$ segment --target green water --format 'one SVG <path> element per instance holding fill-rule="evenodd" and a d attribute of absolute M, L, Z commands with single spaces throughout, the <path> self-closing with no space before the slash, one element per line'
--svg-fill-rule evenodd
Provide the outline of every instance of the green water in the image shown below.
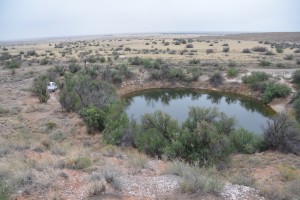
<path fill-rule="evenodd" d="M 128 105 L 126 111 L 129 117 L 132 117 L 138 121 L 143 114 L 147 113 L 151 113 L 157 110 L 160 110 L 169 114 L 175 119 L 181 122 L 185 121 L 187 119 L 189 108 L 190 106 L 209 107 L 217 107 L 219 111 L 226 113 L 228 116 L 235 117 L 237 123 L 236 127 L 242 127 L 250 131 L 260 134 L 262 133 L 262 128 L 270 117 L 274 115 L 274 111 L 260 102 L 243 96 L 224 93 L 207 91 L 198 91 L 186 89 L 155 89 L 151 90 L 147 90 L 130 94 L 124 98 L 128 101 Z"/>

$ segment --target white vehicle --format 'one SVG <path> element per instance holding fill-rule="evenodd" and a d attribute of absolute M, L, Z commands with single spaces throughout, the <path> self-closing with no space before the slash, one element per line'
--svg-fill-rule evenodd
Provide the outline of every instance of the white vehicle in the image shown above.
<path fill-rule="evenodd" d="M 48 82 L 47 86 L 47 90 L 53 92 L 58 89 L 58 87 L 55 82 Z"/>

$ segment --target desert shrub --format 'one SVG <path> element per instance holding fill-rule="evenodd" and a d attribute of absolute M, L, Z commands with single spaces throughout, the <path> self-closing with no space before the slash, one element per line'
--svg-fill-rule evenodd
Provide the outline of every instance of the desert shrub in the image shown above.
<path fill-rule="evenodd" d="M 115 71 L 112 75 L 112 83 L 117 84 L 121 84 L 123 80 L 122 76 L 120 76 L 122 75 L 116 72 Z"/>
<path fill-rule="evenodd" d="M 292 76 L 293 80 L 293 84 L 294 83 L 298 85 L 300 85 L 300 70 L 296 70 L 293 74 Z"/>
<path fill-rule="evenodd" d="M 224 79 L 221 73 L 217 72 L 213 74 L 209 79 L 209 80 L 212 85 L 216 87 L 222 84 L 223 84 L 224 80 Z"/>
<path fill-rule="evenodd" d="M 293 107 L 295 112 L 295 116 L 298 121 L 300 121 L 300 99 L 298 95 L 298 99 L 297 97 L 293 102 Z"/>
<path fill-rule="evenodd" d="M 251 88 L 255 90 L 259 90 L 264 91 L 264 90 L 266 86 L 266 82 L 269 78 L 269 75 L 264 72 L 252 72 L 250 76 L 246 76 L 242 77 L 243 82 L 251 87 Z"/>
<path fill-rule="evenodd" d="M 0 199 L 3 200 L 10 200 L 11 198 L 11 190 L 9 188 L 2 179 L 2 176 L 0 179 Z"/>
<path fill-rule="evenodd" d="M 13 57 L 10 53 L 9 55 L 9 52 L 2 52 L 0 58 L 1 61 L 4 61 L 12 58 Z"/>
<path fill-rule="evenodd" d="M 177 121 L 173 120 L 170 115 L 167 114 L 160 111 L 157 111 L 152 114 L 146 114 L 141 117 L 141 131 L 134 137 L 134 142 L 138 149 L 150 155 L 155 156 L 155 155 L 162 156 L 165 147 L 170 145 L 171 142 L 174 137 L 174 135 L 177 131 L 179 129 Z"/>
<path fill-rule="evenodd" d="M 91 167 L 92 163 L 92 161 L 89 157 L 85 156 L 80 156 L 76 158 L 71 160 L 66 164 L 68 168 L 75 169 L 85 169 Z"/>
<path fill-rule="evenodd" d="M 265 146 L 264 142 L 263 137 L 259 135 L 255 135 L 255 134 L 244 129 L 241 128 L 236 130 L 230 135 L 230 140 L 231 144 L 233 147 L 234 151 L 241 153 L 245 153 L 250 154 L 257 152 L 255 151 L 260 151 L 265 149 Z"/>
<path fill-rule="evenodd" d="M 227 76 L 230 77 L 236 77 L 238 74 L 239 73 L 238 69 L 237 69 L 233 67 L 229 67 L 227 70 Z"/>
<path fill-rule="evenodd" d="M 279 53 L 283 53 L 284 51 L 284 49 L 282 47 L 278 46 L 276 48 L 276 52 Z"/>
<path fill-rule="evenodd" d="M 197 162 L 201 166 L 209 166 L 216 165 L 218 166 L 228 162 L 229 154 L 231 153 L 230 144 L 227 136 L 219 133 L 217 127 L 212 124 L 205 121 L 198 121 L 196 128 L 190 131 L 184 130 L 178 137 L 178 139 L 173 142 L 171 146 L 173 150 L 173 155 L 176 155 L 190 162 Z M 176 141 L 180 141 L 180 144 L 176 143 Z"/>
<path fill-rule="evenodd" d="M 292 153 L 299 154 L 300 152 L 300 133 L 296 122 L 288 118 L 289 117 L 285 114 L 281 113 L 280 114 L 272 118 L 272 120 L 267 122 L 267 126 L 264 129 L 264 140 L 266 144 L 269 149 L 278 150 L 285 153 Z"/>
<path fill-rule="evenodd" d="M 179 176 L 183 178 L 183 180 L 180 184 L 179 186 L 180 192 L 185 193 L 200 193 L 204 194 L 209 193 L 218 194 L 222 192 L 224 185 L 224 184 L 216 175 L 215 168 L 200 168 L 197 166 L 190 165 L 177 160 L 176 160 L 169 164 L 169 165 L 167 169 L 167 173 Z"/>
<path fill-rule="evenodd" d="M 64 133 L 60 130 L 54 130 L 49 136 L 49 138 L 58 142 L 60 142 L 64 141 L 67 137 L 65 133 Z"/>
<path fill-rule="evenodd" d="M 64 84 L 62 90 L 61 88 L 59 99 L 60 103 L 65 110 L 66 111 L 68 112 L 73 111 L 78 111 L 80 108 L 80 98 L 74 88 L 76 83 L 76 78 L 70 75 L 65 75 L 64 80 Z"/>
<path fill-rule="evenodd" d="M 76 77 L 76 82 L 74 86 L 74 89 L 80 98 L 82 107 L 86 107 L 92 105 L 98 108 L 101 108 L 115 101 L 117 97 L 116 98 L 116 93 L 115 88 L 111 85 L 105 82 L 97 80 L 93 80 L 88 76 L 81 75 Z"/>
<path fill-rule="evenodd" d="M 170 68 L 172 69 L 165 70 L 164 74 L 166 75 L 164 76 L 170 80 L 176 80 L 174 79 L 184 80 L 185 76 L 185 74 L 184 74 L 182 69 L 178 68 Z"/>
<path fill-rule="evenodd" d="M 297 59 L 296 62 L 297 65 L 300 65 L 300 59 Z"/>
<path fill-rule="evenodd" d="M 86 125 L 88 132 L 88 133 L 92 133 L 96 131 L 103 131 L 105 127 L 105 122 L 107 114 L 103 108 L 103 110 L 95 107 L 93 106 L 89 106 L 81 111 L 80 114 L 84 121 Z"/>
<path fill-rule="evenodd" d="M 226 53 L 230 51 L 230 48 L 228 47 L 223 47 L 223 48 L 222 52 L 226 52 Z"/>
<path fill-rule="evenodd" d="M 55 66 L 54 71 L 55 72 L 59 74 L 61 76 L 63 76 L 65 73 L 65 68 L 62 66 Z"/>
<path fill-rule="evenodd" d="M 300 49 L 296 49 L 295 51 L 294 49 L 294 53 L 300 53 Z"/>
<path fill-rule="evenodd" d="M 34 79 L 32 84 L 31 91 L 34 95 L 38 97 L 40 102 L 42 103 L 46 103 L 50 97 L 50 96 L 47 90 L 48 77 L 45 75 L 40 75 Z"/>
<path fill-rule="evenodd" d="M 107 113 L 108 113 L 105 122 L 105 128 L 103 132 L 103 137 L 106 142 L 106 143 L 114 145 L 127 146 L 134 146 L 133 143 L 133 135 L 137 132 L 136 127 L 135 121 L 132 120 L 130 121 L 125 111 L 124 110 L 124 104 L 122 103 L 115 103 L 110 106 Z"/>
<path fill-rule="evenodd" d="M 271 62 L 270 61 L 262 60 L 259 62 L 259 66 L 266 67 L 267 66 L 271 66 Z"/>
<path fill-rule="evenodd" d="M 268 83 L 262 95 L 262 99 L 264 103 L 268 103 L 272 101 L 275 98 L 285 97 L 289 95 L 291 91 L 291 89 L 287 86 L 283 84 L 275 83 Z"/>
<path fill-rule="evenodd" d="M 50 61 L 46 58 L 42 58 L 44 59 L 40 60 L 39 64 L 40 62 L 40 65 L 47 65 L 49 62 Z"/>
<path fill-rule="evenodd" d="M 251 53 L 251 50 L 247 48 L 246 48 L 242 50 L 242 53 Z"/>
<path fill-rule="evenodd" d="M 134 75 L 134 74 L 128 67 L 128 65 L 124 64 L 123 64 L 119 66 L 115 69 L 119 70 L 120 74 L 122 74 L 125 78 L 129 79 L 133 77 Z"/>
<path fill-rule="evenodd" d="M 200 60 L 198 59 L 193 59 L 189 61 L 189 64 L 191 64 L 195 65 L 200 63 Z"/>
<path fill-rule="evenodd" d="M 283 58 L 286 60 L 293 60 L 294 56 L 292 55 L 287 55 Z"/>
<path fill-rule="evenodd" d="M 135 57 L 132 58 L 131 56 L 128 60 L 131 65 L 142 65 L 144 63 L 144 59 L 141 58 L 137 56 Z"/>
<path fill-rule="evenodd" d="M 207 49 L 206 52 L 207 54 L 214 53 L 214 50 L 212 49 Z"/>
<path fill-rule="evenodd" d="M 229 46 L 229 44 L 228 43 L 224 43 L 224 44 L 221 45 L 223 46 Z"/>
<path fill-rule="evenodd" d="M 21 64 L 21 62 L 17 60 L 12 60 L 5 63 L 5 68 L 11 69 L 15 69 L 20 68 Z"/>
<path fill-rule="evenodd" d="M 230 60 L 228 64 L 228 67 L 236 67 L 237 65 L 237 63 L 231 60 Z"/>
<path fill-rule="evenodd" d="M 80 66 L 79 64 L 75 62 L 71 62 L 68 67 L 68 68 L 71 73 L 75 73 L 81 70 L 82 66 L 81 68 L 81 64 Z"/>
<path fill-rule="evenodd" d="M 193 81 L 197 81 L 199 77 L 202 73 L 201 68 L 197 67 L 192 67 L 188 69 L 188 73 L 192 74 L 192 79 Z"/>
<path fill-rule="evenodd" d="M 259 52 L 266 52 L 269 50 L 265 47 L 257 46 L 255 47 L 254 48 L 253 46 L 252 51 Z"/>
<path fill-rule="evenodd" d="M 26 55 L 29 56 L 36 56 L 38 54 L 34 51 L 36 50 L 31 50 L 27 51 Z"/>
<path fill-rule="evenodd" d="M 193 44 L 188 44 L 187 43 L 186 48 L 193 48 L 194 47 Z"/>
<path fill-rule="evenodd" d="M 271 51 L 268 51 L 264 54 L 270 56 L 275 54 Z"/>

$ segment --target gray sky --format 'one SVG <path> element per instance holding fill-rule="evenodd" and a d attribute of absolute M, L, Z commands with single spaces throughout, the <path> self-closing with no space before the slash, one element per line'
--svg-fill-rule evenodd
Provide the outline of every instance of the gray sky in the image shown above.
<path fill-rule="evenodd" d="M 0 0 L 0 40 L 10 40 L 36 38 L 68 36 L 126 33 L 142 33 L 165 32 L 196 32 L 219 31 L 255 32 L 274 31 L 300 31 L 300 15 L 299 11 L 300 5 L 300 0 Z"/>

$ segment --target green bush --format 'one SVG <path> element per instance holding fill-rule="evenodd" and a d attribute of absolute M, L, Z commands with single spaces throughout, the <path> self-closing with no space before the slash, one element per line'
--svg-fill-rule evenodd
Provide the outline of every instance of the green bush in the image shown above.
<path fill-rule="evenodd" d="M 257 135 L 242 128 L 236 130 L 230 135 L 230 139 L 231 145 L 232 145 L 235 152 L 242 153 L 251 154 L 257 152 L 255 151 L 260 151 L 265 149 L 265 146 L 264 141 L 262 136 Z"/>
<path fill-rule="evenodd" d="M 243 82 L 251 87 L 252 89 L 257 90 L 264 91 L 266 86 L 266 82 L 269 78 L 269 75 L 264 72 L 252 72 L 250 76 L 246 76 L 242 77 Z"/>
<path fill-rule="evenodd" d="M 227 76 L 230 77 L 236 77 L 237 76 L 239 72 L 238 69 L 231 67 L 230 66 L 227 70 Z"/>
<path fill-rule="evenodd" d="M 271 66 L 272 63 L 268 61 L 264 60 L 263 60 L 259 62 L 259 66 L 264 66 L 262 67 Z"/>
<path fill-rule="evenodd" d="M 132 58 L 131 56 L 128 60 L 131 65 L 142 65 L 144 63 L 144 59 L 141 58 L 137 56 L 135 57 Z"/>
<path fill-rule="evenodd" d="M 71 73 L 75 73 L 81 70 L 82 67 L 78 64 L 74 62 L 73 62 L 69 64 L 68 68 Z"/>
<path fill-rule="evenodd" d="M 124 110 L 124 103 L 116 102 L 118 103 L 113 104 L 108 107 L 107 114 L 105 122 L 105 128 L 103 132 L 103 137 L 104 139 L 108 144 L 126 146 L 133 146 L 133 134 L 137 133 L 136 126 L 135 122 L 129 120 L 127 115 Z"/>
<path fill-rule="evenodd" d="M 117 98 L 116 90 L 112 85 L 100 80 L 93 80 L 90 76 L 84 75 L 66 75 L 63 88 L 61 89 L 60 96 L 60 102 L 63 107 L 68 111 L 78 111 L 81 109 L 87 108 L 89 106 L 94 106 L 97 108 L 101 109 L 107 105 L 114 102 Z"/>
<path fill-rule="evenodd" d="M 71 75 L 66 74 L 64 78 L 64 82 L 62 90 L 61 88 L 59 99 L 60 103 L 65 110 L 66 111 L 68 112 L 73 111 L 79 111 L 80 107 L 80 101 L 81 101 L 79 96 L 75 90 L 74 88 L 76 83 L 76 78 Z"/>
<path fill-rule="evenodd" d="M 47 90 L 47 84 L 49 80 L 47 76 L 45 75 L 40 75 L 34 79 L 32 84 L 31 91 L 34 95 L 38 97 L 40 102 L 42 103 L 46 103 L 50 97 L 50 96 Z"/>
<path fill-rule="evenodd" d="M 105 122 L 107 114 L 105 111 L 100 109 L 93 106 L 89 106 L 81 111 L 80 114 L 84 121 L 86 125 L 88 132 L 88 133 L 92 133 L 95 131 L 103 131 L 105 127 Z"/>
<path fill-rule="evenodd" d="M 134 140 L 135 144 L 139 150 L 143 151 L 153 156 L 157 155 L 161 156 L 163 152 L 165 147 L 170 145 L 171 142 L 174 137 L 174 135 L 179 129 L 177 121 L 173 120 L 170 115 L 167 114 L 160 111 L 157 111 L 152 114 L 146 114 L 141 117 L 141 129 L 140 133 L 136 135 Z"/>
<path fill-rule="evenodd" d="M 279 53 L 283 53 L 284 51 L 285 50 L 281 47 L 276 47 L 276 52 Z"/>
<path fill-rule="evenodd" d="M 262 95 L 262 99 L 264 103 L 268 103 L 272 101 L 275 98 L 285 97 L 289 95 L 291 91 L 291 89 L 287 86 L 282 84 L 276 83 L 269 83 L 266 88 Z"/>

